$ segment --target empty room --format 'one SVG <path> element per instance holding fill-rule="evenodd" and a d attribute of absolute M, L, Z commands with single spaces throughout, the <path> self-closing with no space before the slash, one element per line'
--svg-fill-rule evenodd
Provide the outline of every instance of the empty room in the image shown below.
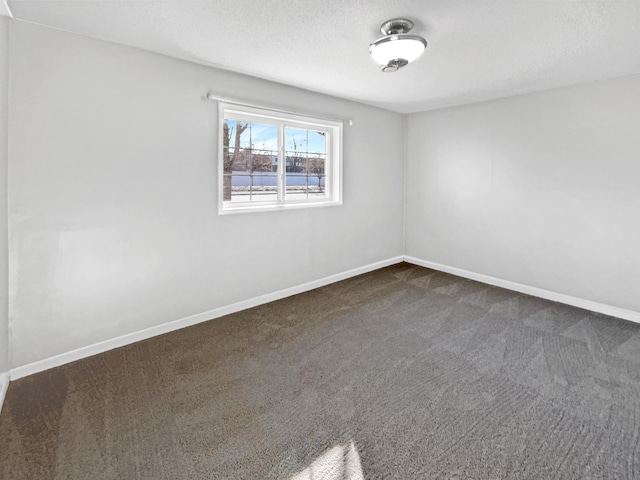
<path fill-rule="evenodd" d="M 548 0 L 280 1 L 229 0 L 143 1 L 0 0 L 0 479 L 258 479 L 301 480 L 438 479 L 640 479 L 640 1 Z"/>

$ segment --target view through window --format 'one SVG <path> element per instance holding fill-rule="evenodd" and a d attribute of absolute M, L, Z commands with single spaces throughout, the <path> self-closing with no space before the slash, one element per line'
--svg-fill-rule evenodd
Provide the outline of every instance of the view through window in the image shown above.
<path fill-rule="evenodd" d="M 222 180 L 221 191 L 222 195 L 221 212 L 276 208 L 291 206 L 323 205 L 340 203 L 340 161 L 341 123 L 328 121 L 252 108 L 221 105 L 221 176 Z"/>

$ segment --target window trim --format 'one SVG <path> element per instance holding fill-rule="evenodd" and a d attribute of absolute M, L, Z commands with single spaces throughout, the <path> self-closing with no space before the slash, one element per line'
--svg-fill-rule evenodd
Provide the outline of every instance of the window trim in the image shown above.
<path fill-rule="evenodd" d="M 218 213 L 222 215 L 242 213 L 272 211 L 342 205 L 342 188 L 343 122 L 339 120 L 334 120 L 258 107 L 220 101 L 218 107 Z M 226 119 L 232 120 L 264 122 L 278 127 L 278 199 L 274 202 L 254 203 L 248 202 L 234 203 L 224 200 L 224 153 L 223 126 Z M 327 194 L 325 198 L 315 199 L 287 200 L 285 196 L 286 158 L 286 149 L 284 136 L 286 127 L 318 130 L 330 133 L 327 137 L 327 148 L 325 168 L 325 188 Z"/>

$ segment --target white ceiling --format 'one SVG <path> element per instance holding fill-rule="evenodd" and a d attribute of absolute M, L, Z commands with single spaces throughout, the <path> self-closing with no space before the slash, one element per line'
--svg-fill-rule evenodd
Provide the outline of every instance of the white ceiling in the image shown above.
<path fill-rule="evenodd" d="M 406 113 L 478 101 L 596 80 L 640 73 L 640 1 L 529 0 L 305 0 L 65 1 L 8 0 L 8 4 L 15 18 L 255 76 Z M 419 60 L 397 73 L 381 73 L 368 54 L 368 45 L 381 36 L 379 27 L 385 20 L 404 15 L 416 23 L 413 33 L 424 36 L 428 42 L 427 50 Z"/>

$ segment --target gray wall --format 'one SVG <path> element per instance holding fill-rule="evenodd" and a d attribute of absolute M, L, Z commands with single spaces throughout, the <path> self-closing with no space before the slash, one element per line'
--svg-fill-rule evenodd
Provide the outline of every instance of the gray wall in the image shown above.
<path fill-rule="evenodd" d="M 424 260 L 625 309 L 640 312 L 640 76 L 630 77 L 447 109 L 409 115 L 408 122 L 405 201 L 406 206 L 405 254 Z"/>
<path fill-rule="evenodd" d="M 403 176 L 402 167 L 403 116 L 387 111 L 173 59 L 152 53 L 15 21 L 11 31 L 12 77 L 9 150 L 11 178 L 9 187 L 10 275 L 12 334 L 12 367 L 18 367 L 81 347 L 401 255 L 402 240 Z M 344 206 L 223 216 L 217 215 L 217 104 L 203 99 L 207 90 L 298 111 L 355 121 L 344 130 Z"/>
<path fill-rule="evenodd" d="M 9 368 L 9 336 L 8 313 L 8 265 L 7 198 L 8 132 L 8 90 L 9 68 L 9 19 L 0 15 L 0 374 L 8 372 Z"/>

